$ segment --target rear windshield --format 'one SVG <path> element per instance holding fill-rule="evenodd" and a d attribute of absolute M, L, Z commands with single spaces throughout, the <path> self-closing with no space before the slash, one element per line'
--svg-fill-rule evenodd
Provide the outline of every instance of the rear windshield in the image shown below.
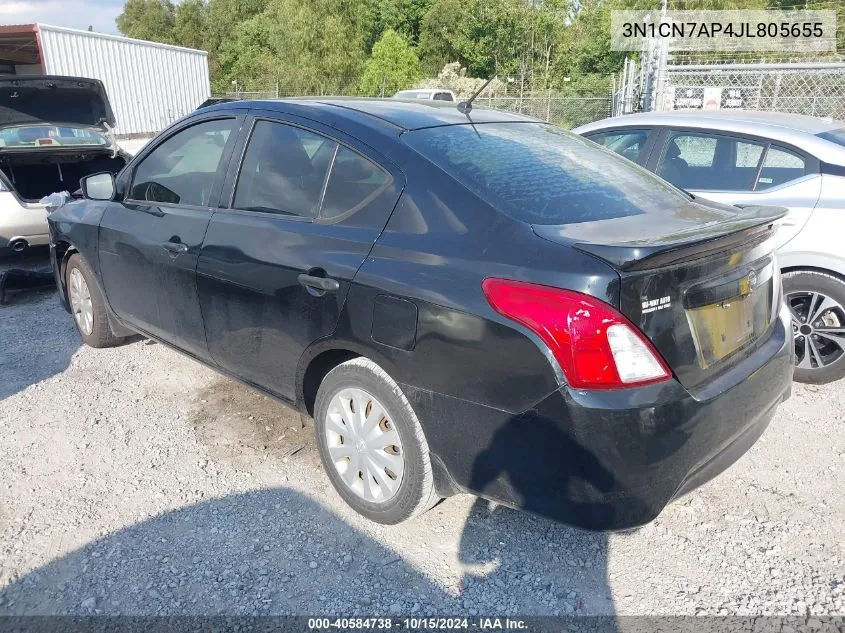
<path fill-rule="evenodd" d="M 568 224 L 624 217 L 671 208 L 687 200 L 684 194 L 669 184 L 624 158 L 589 141 L 548 124 L 538 123 L 488 123 L 446 126 L 417 130 L 403 134 L 402 138 L 415 150 L 444 170 L 489 204 L 521 221 L 533 224 Z"/>
<path fill-rule="evenodd" d="M 0 129 L 0 147 L 18 147 L 49 148 L 73 146 L 105 146 L 110 143 L 106 136 L 95 131 L 85 128 L 41 124 L 39 125 L 11 127 Z"/>
<path fill-rule="evenodd" d="M 818 134 L 820 138 L 830 141 L 838 145 L 845 147 L 845 128 L 841 128 L 839 129 L 833 130 Z"/>

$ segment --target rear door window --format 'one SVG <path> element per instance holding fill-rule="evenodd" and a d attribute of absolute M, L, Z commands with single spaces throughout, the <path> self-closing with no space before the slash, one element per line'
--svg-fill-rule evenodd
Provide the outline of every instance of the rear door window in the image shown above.
<path fill-rule="evenodd" d="M 756 190 L 763 190 L 781 185 L 804 176 L 807 172 L 806 160 L 796 153 L 773 145 L 769 149 L 764 160 L 757 183 Z"/>
<path fill-rule="evenodd" d="M 278 122 L 259 120 L 254 127 L 244 157 L 235 191 L 233 206 L 238 209 L 263 212 L 307 218 L 316 217 L 328 173 L 337 145 L 334 141 L 304 129 Z"/>
<path fill-rule="evenodd" d="M 354 151 L 342 146 L 338 150 L 332 166 L 323 201 L 320 216 L 327 219 L 335 219 L 353 213 L 376 198 L 392 181 L 390 175 L 370 161 Z"/>
<path fill-rule="evenodd" d="M 211 192 L 226 145 L 236 120 L 229 118 L 201 122 L 177 133 L 160 144 L 140 162 L 135 171 L 129 194 L 130 199 L 175 204 L 209 206 Z"/>
<path fill-rule="evenodd" d="M 688 190 L 721 191 L 750 191 L 754 189 L 755 179 L 765 148 L 765 144 L 716 134 L 676 132 L 671 134 L 663 151 L 657 170 L 657 174 L 679 187 Z"/>
<path fill-rule="evenodd" d="M 588 140 L 548 124 L 520 122 L 516 123 L 492 123 L 443 126 L 406 132 L 401 137 L 408 145 L 495 208 L 523 222 L 552 225 L 596 221 L 647 213 L 653 209 L 657 214 L 676 208 L 689 201 L 683 194 L 649 172 L 620 157 L 602 151 Z"/>
<path fill-rule="evenodd" d="M 607 148 L 634 162 L 641 162 L 643 158 L 643 152 L 650 130 L 642 129 L 636 130 L 620 130 L 604 132 L 588 135 L 587 138 L 602 145 Z"/>

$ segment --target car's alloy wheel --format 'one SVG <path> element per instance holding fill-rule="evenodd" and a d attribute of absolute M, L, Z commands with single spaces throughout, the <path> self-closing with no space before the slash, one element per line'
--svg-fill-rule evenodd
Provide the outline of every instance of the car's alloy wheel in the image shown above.
<path fill-rule="evenodd" d="M 86 281 L 81 272 L 77 267 L 70 271 L 68 293 L 72 312 L 81 333 L 87 336 L 92 335 L 94 324 L 94 312 L 91 294 Z"/>
<path fill-rule="evenodd" d="M 326 446 L 333 466 L 346 486 L 356 495 L 371 503 L 383 503 L 393 498 L 399 489 L 405 469 L 405 457 L 400 437 L 384 406 L 373 396 L 362 389 L 353 387 L 342 389 L 333 396 L 327 409 L 324 427 Z"/>
<path fill-rule="evenodd" d="M 845 356 L 845 308 L 836 300 L 820 292 L 808 291 L 800 291 L 787 294 L 786 300 L 791 312 L 793 334 L 795 338 L 795 368 L 811 370 L 825 368 L 842 361 Z"/>
<path fill-rule="evenodd" d="M 125 339 L 115 335 L 110 326 L 108 318 L 104 299 L 93 272 L 79 254 L 72 254 L 67 260 L 65 267 L 64 286 L 66 293 L 66 300 L 74 319 L 75 325 L 83 340 L 87 345 L 97 348 L 110 347 L 122 343 Z"/>

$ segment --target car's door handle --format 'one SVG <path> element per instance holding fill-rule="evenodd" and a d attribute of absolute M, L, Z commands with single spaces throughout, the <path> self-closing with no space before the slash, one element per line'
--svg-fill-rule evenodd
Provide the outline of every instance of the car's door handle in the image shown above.
<path fill-rule="evenodd" d="M 320 277 L 306 274 L 299 274 L 298 279 L 300 284 L 307 288 L 312 288 L 323 291 L 328 291 L 333 292 L 339 290 L 339 282 L 334 279 L 324 277 Z"/>
<path fill-rule="evenodd" d="M 187 252 L 189 247 L 185 244 L 178 242 L 169 241 L 162 244 L 162 247 L 171 254 L 176 255 Z"/>

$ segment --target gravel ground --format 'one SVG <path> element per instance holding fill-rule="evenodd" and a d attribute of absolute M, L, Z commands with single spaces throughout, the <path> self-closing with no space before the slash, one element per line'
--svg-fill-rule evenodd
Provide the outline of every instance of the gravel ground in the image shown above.
<path fill-rule="evenodd" d="M 19 294 L 0 314 L 0 614 L 435 614 L 813 614 L 845 614 L 845 503 L 845 384 L 797 387 L 762 439 L 741 461 L 717 479 L 668 507 L 655 522 L 637 531 L 608 535 L 587 533 L 464 496 L 449 498 L 425 515 L 400 526 L 375 526 L 351 512 L 334 492 L 321 468 L 310 425 L 304 428 L 298 414 L 162 346 L 140 341 L 109 351 L 85 348 L 53 293 Z"/>

